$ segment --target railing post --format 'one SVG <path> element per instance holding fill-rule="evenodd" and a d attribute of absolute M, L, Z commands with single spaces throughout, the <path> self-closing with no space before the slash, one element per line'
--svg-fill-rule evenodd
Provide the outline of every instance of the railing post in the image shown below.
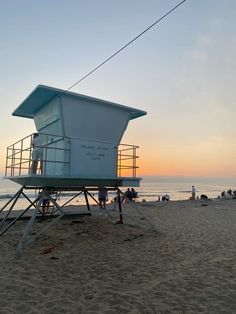
<path fill-rule="evenodd" d="M 125 148 L 118 150 L 117 157 L 117 159 L 119 163 L 117 167 L 117 175 L 120 176 L 122 175 L 122 170 L 124 170 L 128 172 L 129 176 L 131 176 L 134 178 L 136 178 L 137 173 L 136 169 L 138 168 L 136 159 L 139 157 L 135 154 L 137 154 L 137 150 L 138 146 L 125 144 L 121 144 L 119 145 Z"/>
<path fill-rule="evenodd" d="M 119 176 L 121 176 L 121 160 L 122 156 L 121 153 L 121 149 L 119 152 L 119 156 L 118 169 Z"/>
<path fill-rule="evenodd" d="M 7 176 L 8 166 L 9 150 L 9 148 L 7 148 L 7 152 L 6 161 L 5 176 Z"/>
<path fill-rule="evenodd" d="M 21 175 L 22 161 L 23 146 L 23 139 L 21 142 L 21 146 L 20 159 L 19 164 L 20 162 L 19 167 L 19 175 Z"/>
<path fill-rule="evenodd" d="M 29 151 L 29 159 L 28 168 L 28 172 L 29 174 L 31 170 L 32 156 L 32 141 L 33 137 L 32 139 L 32 133 L 30 136 Z"/>
<path fill-rule="evenodd" d="M 136 146 L 134 146 L 133 149 L 133 178 L 137 177 L 136 176 Z"/>
<path fill-rule="evenodd" d="M 11 176 L 14 176 L 14 166 L 15 164 L 14 162 L 15 158 L 14 160 L 15 151 L 14 144 L 12 150 L 11 165 Z"/>

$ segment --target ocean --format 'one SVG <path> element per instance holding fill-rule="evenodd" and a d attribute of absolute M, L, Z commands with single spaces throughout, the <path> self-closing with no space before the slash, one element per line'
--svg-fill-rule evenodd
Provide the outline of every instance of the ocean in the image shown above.
<path fill-rule="evenodd" d="M 186 177 L 148 176 L 143 176 L 140 187 L 136 189 L 139 197 L 136 201 L 157 201 L 158 197 L 166 194 L 170 194 L 170 200 L 187 200 L 191 195 L 191 188 L 193 184 L 197 191 L 196 195 L 200 197 L 201 194 L 205 194 L 210 198 L 216 198 L 220 195 L 222 191 L 226 191 L 229 189 L 236 190 L 236 178 L 214 178 Z M 0 208 L 2 208 L 7 201 L 17 192 L 20 187 L 18 184 L 6 179 L 0 178 Z M 14 208 L 19 209 L 25 208 L 30 203 L 23 197 L 21 197 Z M 70 204 L 73 205 L 85 204 L 84 196 L 79 196 L 73 200 Z M 77 193 L 64 193 L 59 202 L 65 202 Z M 31 190 L 26 192 L 33 200 L 39 191 Z M 109 192 L 109 201 L 114 198 L 115 195 L 111 192 Z M 125 193 L 126 188 L 120 189 Z M 97 197 L 97 193 L 95 193 L 93 197 Z M 95 203 L 91 198 L 91 204 Z"/>

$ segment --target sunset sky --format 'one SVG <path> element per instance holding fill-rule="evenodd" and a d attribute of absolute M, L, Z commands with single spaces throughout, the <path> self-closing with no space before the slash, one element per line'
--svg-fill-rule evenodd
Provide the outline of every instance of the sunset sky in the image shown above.
<path fill-rule="evenodd" d="M 179 8 L 88 78 L 71 90 L 72 91 L 126 105 L 147 111 L 147 116 L 131 121 L 122 142 L 139 145 L 139 175 L 210 176 L 236 177 L 235 157 L 236 153 L 235 123 L 236 87 L 235 79 L 236 71 L 236 0 L 186 0 Z M 181 1 L 175 0 L 82 0 L 74 0 L 8 1 L 0 0 L 0 68 L 1 118 L 0 125 L 2 136 L 0 150 L 0 172 L 4 173 L 6 147 L 35 131 L 33 120 L 20 118 L 11 116 L 12 112 L 38 84 L 46 85 L 66 89 L 115 52 Z"/>

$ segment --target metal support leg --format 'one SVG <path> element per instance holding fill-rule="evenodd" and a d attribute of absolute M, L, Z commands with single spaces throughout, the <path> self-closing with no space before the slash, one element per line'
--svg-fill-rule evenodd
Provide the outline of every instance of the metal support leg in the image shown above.
<path fill-rule="evenodd" d="M 33 205 L 33 203 L 26 194 L 22 191 L 21 194 L 34 206 L 36 205 Z"/>
<path fill-rule="evenodd" d="M 90 211 L 90 207 L 88 199 L 87 191 L 85 188 L 84 193 L 84 194 L 87 206 L 88 210 L 89 211 Z"/>
<path fill-rule="evenodd" d="M 22 187 L 19 191 L 18 190 L 16 194 L 15 192 L 15 195 L 1 208 L 0 213 L 10 204 L 12 200 L 16 197 L 23 191 L 24 187 Z"/>
<path fill-rule="evenodd" d="M 33 204 L 34 206 L 35 202 L 36 204 L 39 198 L 38 198 L 30 205 L 22 212 L 7 226 L 4 230 L 0 232 L 0 236 L 1 236 L 12 226 L 17 222 L 15 221 L 18 221 L 31 207 Z"/>
<path fill-rule="evenodd" d="M 136 210 L 139 214 L 147 223 L 151 228 L 153 232 L 154 230 L 157 234 L 158 232 L 158 230 L 157 229 L 145 215 L 143 215 L 143 214 L 136 206 Z"/>
<path fill-rule="evenodd" d="M 151 230 L 156 232 L 157 234 L 158 232 L 158 230 L 157 229 L 145 215 L 139 210 L 137 206 L 136 207 L 134 202 L 134 206 L 135 209 L 138 213 L 147 223 L 151 228 Z M 122 193 L 124 195 L 119 189 L 118 189 L 120 193 Z M 129 202 L 132 203 L 133 203 L 133 202 Z"/>
<path fill-rule="evenodd" d="M 98 206 L 99 204 L 99 203 L 95 197 L 89 192 L 87 190 L 87 195 L 89 195 L 97 204 Z"/>
<path fill-rule="evenodd" d="M 24 248 L 27 244 L 27 238 L 29 235 L 32 229 L 34 221 L 35 221 L 37 214 L 38 213 L 42 202 L 44 197 L 44 193 L 43 192 L 37 204 L 37 205 L 33 211 L 32 215 L 30 219 L 22 237 L 16 249 L 16 254 L 19 255 L 20 253 Z"/>
<path fill-rule="evenodd" d="M 79 193 L 78 193 L 70 199 L 63 204 L 62 207 L 63 207 L 69 203 L 74 199 L 79 196 L 82 192 L 81 190 Z"/>
<path fill-rule="evenodd" d="M 30 220 L 22 237 L 18 245 L 16 250 L 16 254 L 19 255 L 24 248 L 29 244 L 32 242 L 47 230 L 53 225 L 61 218 L 64 216 L 64 211 L 50 195 L 48 191 L 47 190 L 43 190 L 36 207 L 33 212 Z M 56 218 L 52 218 L 52 221 L 45 226 L 39 231 L 34 235 L 30 235 L 34 223 L 38 212 L 40 211 L 40 206 L 42 205 L 44 197 L 45 198 L 49 198 L 50 200 L 54 205 L 60 213 Z"/>
<path fill-rule="evenodd" d="M 15 198 L 12 204 L 8 210 L 7 214 L 3 217 L 5 218 L 2 218 L 2 221 L 0 225 L 0 231 L 2 227 L 9 216 L 16 203 L 19 198 L 23 188 L 22 188 L 15 194 L 14 198 L 15 196 Z M 11 202 L 13 199 L 12 197 Z M 6 208 L 6 207 L 7 206 L 3 207 Z M 9 205 L 9 202 L 8 203 Z"/>

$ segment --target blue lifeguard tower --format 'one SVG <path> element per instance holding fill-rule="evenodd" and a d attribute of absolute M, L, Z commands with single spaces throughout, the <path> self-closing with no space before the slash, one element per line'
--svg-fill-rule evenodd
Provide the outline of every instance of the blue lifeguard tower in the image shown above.
<path fill-rule="evenodd" d="M 30 232 L 34 220 L 39 212 L 44 198 L 49 198 L 59 212 L 57 220 L 65 214 L 63 208 L 51 197 L 52 191 L 75 191 L 79 193 L 83 192 L 89 210 L 88 196 L 94 197 L 88 191 L 96 190 L 100 187 L 106 187 L 106 189 L 116 191 L 120 210 L 120 217 L 122 222 L 119 187 L 126 186 L 139 186 L 141 178 L 137 177 L 137 150 L 138 146 L 121 144 L 121 140 L 130 120 L 146 115 L 145 111 L 95 98 L 39 84 L 32 92 L 19 106 L 13 113 L 14 116 L 33 119 L 38 133 L 41 139 L 43 155 L 41 168 L 34 173 L 30 171 L 33 160 L 32 155 L 33 150 L 32 143 L 33 136 L 32 134 L 20 140 L 7 148 L 5 177 L 23 186 L 16 194 L 12 200 L 14 205 L 21 195 L 25 195 L 25 190 L 32 189 L 41 189 L 41 194 L 26 208 L 24 212 L 33 206 L 34 210 L 25 234 L 19 245 L 19 251 L 28 243 L 26 239 Z M 4 224 L 14 206 L 12 204 L 9 211 L 2 221 L 1 226 Z M 5 233 L 6 227 L 0 234 Z"/>

